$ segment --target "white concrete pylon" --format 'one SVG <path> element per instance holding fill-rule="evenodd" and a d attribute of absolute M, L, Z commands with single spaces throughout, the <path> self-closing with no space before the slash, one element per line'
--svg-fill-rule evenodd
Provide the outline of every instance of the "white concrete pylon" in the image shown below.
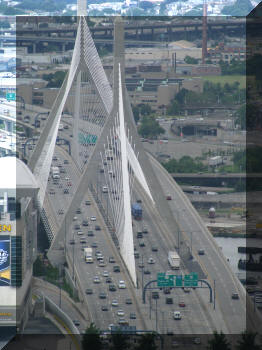
<path fill-rule="evenodd" d="M 77 0 L 77 16 L 86 16 L 87 14 L 87 0 Z"/>

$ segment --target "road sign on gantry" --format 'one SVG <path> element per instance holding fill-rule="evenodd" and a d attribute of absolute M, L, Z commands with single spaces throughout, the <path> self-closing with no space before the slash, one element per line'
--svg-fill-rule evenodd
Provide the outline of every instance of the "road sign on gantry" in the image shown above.
<path fill-rule="evenodd" d="M 197 287 L 198 285 L 198 274 L 196 273 L 190 273 L 192 274 L 185 275 L 184 278 L 184 287 Z"/>
<path fill-rule="evenodd" d="M 175 286 L 178 287 L 182 287 L 183 285 L 183 280 L 182 275 L 174 275 L 175 279 Z"/>
<path fill-rule="evenodd" d="M 11 101 L 15 101 L 16 99 L 16 93 L 6 93 L 6 99 Z"/>
<path fill-rule="evenodd" d="M 174 275 L 165 275 L 165 273 L 158 273 L 157 276 L 157 286 L 160 287 L 174 287 Z"/>

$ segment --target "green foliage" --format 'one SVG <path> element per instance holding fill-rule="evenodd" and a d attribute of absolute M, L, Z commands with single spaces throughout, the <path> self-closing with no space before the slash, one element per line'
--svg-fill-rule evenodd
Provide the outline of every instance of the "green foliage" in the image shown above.
<path fill-rule="evenodd" d="M 132 109 L 134 117 L 136 124 L 139 120 L 140 118 L 140 114 L 142 116 L 147 116 L 151 114 L 152 114 L 152 110 L 149 104 L 139 104 L 135 106 L 132 106 Z"/>
<path fill-rule="evenodd" d="M 93 324 L 95 323 L 91 323 L 89 327 L 86 330 L 84 336 L 83 334 L 82 343 L 82 349 L 85 350 L 99 350 L 103 348 L 102 339 L 101 341 L 100 334 L 100 330 Z"/>
<path fill-rule="evenodd" d="M 236 0 L 236 1 L 233 5 L 225 6 L 222 10 L 222 14 L 226 15 L 235 16 L 246 16 L 252 11 L 253 7 L 250 0 Z"/>
<path fill-rule="evenodd" d="M 224 75 L 245 75 L 246 73 L 246 62 L 233 59 L 231 62 L 231 63 L 220 61 L 219 64 L 221 68 L 221 74 Z"/>
<path fill-rule="evenodd" d="M 159 135 L 165 133 L 165 131 L 159 124 L 155 119 L 155 118 L 151 116 L 146 115 L 144 116 L 143 116 L 140 127 L 139 126 L 138 133 L 143 137 L 148 138 L 154 138 Z"/>
<path fill-rule="evenodd" d="M 45 268 L 42 261 L 39 256 L 38 256 L 33 265 L 33 275 L 36 276 L 36 277 L 45 275 Z"/>
<path fill-rule="evenodd" d="M 236 347 L 237 350 L 261 350 L 261 346 L 257 344 L 256 345 L 256 341 L 257 333 L 250 331 L 245 330 L 247 331 L 241 333 L 241 339 L 238 343 Z"/>
<path fill-rule="evenodd" d="M 47 74 L 43 74 L 43 76 L 42 78 L 47 81 L 48 81 L 47 87 L 52 88 L 56 88 L 61 87 L 61 86 L 66 75 L 66 72 L 64 71 L 56 71 L 58 72 Z"/>
<path fill-rule="evenodd" d="M 198 59 L 195 58 L 187 55 L 184 60 L 186 62 L 184 63 L 191 64 L 198 64 Z"/>
<path fill-rule="evenodd" d="M 213 339 L 209 340 L 207 349 L 212 350 L 230 350 L 231 348 L 230 344 L 229 343 L 226 338 L 225 334 L 223 332 L 217 333 L 216 330 L 213 334 Z"/>
<path fill-rule="evenodd" d="M 202 163 L 198 160 L 195 160 L 189 156 L 184 156 L 178 160 L 175 159 L 171 159 L 167 162 L 162 164 L 169 173 L 191 173 L 204 172 L 208 170 L 208 167 Z"/>
<path fill-rule="evenodd" d="M 157 334 L 151 333 L 146 333 L 148 334 L 143 334 L 138 340 L 138 345 L 136 348 L 136 350 L 157 350 L 158 347 L 157 347 L 155 343 L 156 335 Z"/>
<path fill-rule="evenodd" d="M 119 331 L 120 332 L 111 335 L 112 346 L 109 348 L 112 350 L 120 350 L 129 349 L 130 346 L 129 345 L 128 341 L 129 339 L 127 335 L 122 333 Z"/>

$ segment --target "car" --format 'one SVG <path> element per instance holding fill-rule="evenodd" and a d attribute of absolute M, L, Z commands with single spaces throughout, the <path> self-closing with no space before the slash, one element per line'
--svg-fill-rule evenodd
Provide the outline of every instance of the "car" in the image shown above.
<path fill-rule="evenodd" d="M 190 288 L 184 287 L 183 289 L 185 293 L 190 293 Z"/>
<path fill-rule="evenodd" d="M 148 233 L 148 229 L 145 225 L 142 230 L 142 233 L 146 233 L 144 234 Z"/>
<path fill-rule="evenodd" d="M 64 161 L 64 164 L 69 164 L 69 162 L 66 158 Z"/>
<path fill-rule="evenodd" d="M 110 292 L 111 291 L 116 291 L 117 289 L 115 285 L 114 284 L 110 284 L 108 288 Z"/>
<path fill-rule="evenodd" d="M 167 195 L 166 198 L 166 200 L 172 200 L 172 199 L 171 195 Z"/>
<path fill-rule="evenodd" d="M 106 293 L 102 292 L 99 294 L 99 298 L 102 299 L 106 299 L 107 297 Z"/>
<path fill-rule="evenodd" d="M 89 295 L 93 294 L 93 290 L 88 288 L 88 290 L 87 288 L 85 292 L 88 296 Z"/>
<path fill-rule="evenodd" d="M 194 338 L 193 343 L 197 345 L 201 344 L 201 339 L 197 337 L 198 338 Z"/>
<path fill-rule="evenodd" d="M 100 276 L 96 276 L 93 278 L 93 282 L 97 284 L 101 282 L 100 278 L 98 277 Z"/>
<path fill-rule="evenodd" d="M 87 242 L 85 238 L 81 238 L 80 240 L 80 244 L 86 244 Z"/>
<path fill-rule="evenodd" d="M 121 309 L 117 311 L 117 315 L 120 316 L 122 316 L 122 318 L 125 314 L 123 310 Z"/>
<path fill-rule="evenodd" d="M 236 292 L 232 293 L 232 297 L 231 295 L 232 299 L 238 300 L 236 299 L 239 299 L 239 297 L 238 293 L 234 293 Z"/>
<path fill-rule="evenodd" d="M 153 251 L 151 252 L 158 252 L 158 247 L 154 246 L 153 246 L 151 250 Z"/>
<path fill-rule="evenodd" d="M 105 267 L 106 265 L 107 264 L 103 261 L 100 261 L 98 265 L 100 267 Z"/>
<path fill-rule="evenodd" d="M 112 278 L 111 277 L 107 277 L 106 279 L 106 283 L 112 283 Z"/>
<path fill-rule="evenodd" d="M 76 216 L 75 216 L 73 217 L 73 221 L 75 221 L 79 218 Z"/>
<path fill-rule="evenodd" d="M 77 235 L 83 235 L 85 233 L 83 231 L 79 231 L 78 230 Z"/>
<path fill-rule="evenodd" d="M 99 245 L 95 242 L 91 243 L 91 245 L 92 248 L 97 248 L 98 246 Z"/>
<path fill-rule="evenodd" d="M 82 223 L 83 226 L 88 226 L 89 225 L 88 220 L 83 220 Z"/>
<path fill-rule="evenodd" d="M 63 209 L 59 209 L 58 212 L 59 216 L 60 215 L 64 214 L 64 210 Z"/>
<path fill-rule="evenodd" d="M 142 200 L 141 199 L 137 199 L 136 202 L 138 203 L 142 203 Z"/>
<path fill-rule="evenodd" d="M 80 321 L 76 320 L 73 320 L 74 325 L 76 326 L 80 326 Z"/>
<path fill-rule="evenodd" d="M 167 299 L 166 297 L 166 304 L 173 304 L 173 298 L 168 297 Z"/>
<path fill-rule="evenodd" d="M 85 205 L 88 205 L 86 206 L 91 205 L 91 201 L 90 200 L 86 200 L 85 203 Z"/>
<path fill-rule="evenodd" d="M 163 293 L 166 294 L 170 294 L 171 292 L 170 287 L 164 287 L 163 289 Z"/>
<path fill-rule="evenodd" d="M 50 189 L 49 191 L 49 195 L 50 194 L 54 195 L 55 194 L 55 190 L 54 189 Z"/>
<path fill-rule="evenodd" d="M 140 242 L 139 243 L 140 248 L 141 247 L 145 247 L 145 243 L 146 242 L 142 241 Z"/>
<path fill-rule="evenodd" d="M 157 291 L 153 291 L 152 294 L 152 299 L 159 299 L 159 293 Z"/>
<path fill-rule="evenodd" d="M 68 125 L 64 125 L 64 127 L 63 128 L 67 130 L 68 128 L 69 130 L 69 126 Z"/>
<path fill-rule="evenodd" d="M 89 237 L 93 237 L 94 235 L 93 230 L 92 232 L 91 230 L 87 232 L 87 236 Z"/>
<path fill-rule="evenodd" d="M 198 255 L 204 255 L 205 253 L 204 249 L 199 249 L 198 251 Z"/>
<path fill-rule="evenodd" d="M 130 313 L 130 319 L 136 319 L 136 314 L 134 313 Z"/>
<path fill-rule="evenodd" d="M 95 254 L 95 256 L 102 256 L 102 253 L 100 251 L 96 251 Z"/>
<path fill-rule="evenodd" d="M 80 230 L 80 228 L 81 228 L 79 224 L 75 224 L 74 227 L 75 230 Z"/>
<path fill-rule="evenodd" d="M 92 221 L 96 221 L 96 217 L 95 216 L 91 216 L 90 219 Z"/>
<path fill-rule="evenodd" d="M 58 158 L 55 156 L 53 156 L 52 160 L 54 161 L 58 161 Z M 25 118 L 26 118 L 26 117 L 25 116 Z"/>
<path fill-rule="evenodd" d="M 104 305 L 102 305 L 101 308 L 102 311 L 108 311 L 108 306 Z"/>
<path fill-rule="evenodd" d="M 60 173 L 65 174 L 63 173 L 67 173 L 66 172 L 65 168 L 61 168 L 60 171 Z"/>
<path fill-rule="evenodd" d="M 114 326 L 115 328 L 115 325 L 113 324 L 109 324 L 108 329 L 110 332 Z"/>
<path fill-rule="evenodd" d="M 122 280 L 120 280 L 118 284 L 118 288 L 121 289 L 126 289 L 126 285 L 124 281 Z"/>
<path fill-rule="evenodd" d="M 120 272 L 120 267 L 116 265 L 113 267 L 113 272 Z"/>
<path fill-rule="evenodd" d="M 72 238 L 69 242 L 69 244 L 73 245 L 74 243 L 75 245 L 75 240 L 73 239 Z"/>
<path fill-rule="evenodd" d="M 143 238 L 143 233 L 141 232 L 137 232 L 137 238 L 139 239 Z"/>
<path fill-rule="evenodd" d="M 151 256 L 148 260 L 148 264 L 154 264 L 155 262 L 155 261 Z"/>
<path fill-rule="evenodd" d="M 103 273 L 103 277 L 108 277 L 109 275 L 108 271 L 104 271 Z"/>
<path fill-rule="evenodd" d="M 96 231 L 100 231 L 101 229 L 102 228 L 98 225 L 96 225 L 95 228 Z"/>
<path fill-rule="evenodd" d="M 180 311 L 174 311 L 174 312 L 173 316 L 175 320 L 181 320 L 181 315 Z"/>
<path fill-rule="evenodd" d="M 179 304 L 177 304 L 181 307 L 185 307 L 186 305 L 184 301 L 179 301 Z"/>
<path fill-rule="evenodd" d="M 100 168 L 99 171 L 100 173 L 104 173 L 104 169 L 102 168 Z"/>
<path fill-rule="evenodd" d="M 121 325 L 123 325 L 128 326 L 129 324 L 129 322 L 123 318 L 121 318 L 118 320 L 118 324 Z"/>
<path fill-rule="evenodd" d="M 109 257 L 109 263 L 115 263 L 115 258 L 113 257 Z"/>
<path fill-rule="evenodd" d="M 63 192 L 65 194 L 69 194 L 69 190 L 68 189 L 64 189 Z"/>
<path fill-rule="evenodd" d="M 130 305 L 132 304 L 132 299 L 128 298 L 125 300 L 125 304 Z"/>
<path fill-rule="evenodd" d="M 134 255 L 135 259 L 139 259 L 140 256 L 138 252 L 135 252 Z"/>
<path fill-rule="evenodd" d="M 76 211 L 76 214 L 81 214 L 81 209 L 79 207 Z"/>
<path fill-rule="evenodd" d="M 114 307 L 117 307 L 119 305 L 117 300 L 115 299 L 111 301 L 113 302 L 110 304 Z"/>
<path fill-rule="evenodd" d="M 147 275 L 151 274 L 152 273 L 148 270 L 144 270 L 144 274 Z"/>

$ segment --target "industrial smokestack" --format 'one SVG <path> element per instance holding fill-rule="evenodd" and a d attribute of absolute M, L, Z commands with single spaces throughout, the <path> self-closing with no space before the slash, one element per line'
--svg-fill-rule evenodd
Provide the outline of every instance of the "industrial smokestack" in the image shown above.
<path fill-rule="evenodd" d="M 202 29 L 202 64 L 206 63 L 205 62 L 205 60 L 207 53 L 207 5 L 206 0 L 203 0 L 203 12 Z"/>

